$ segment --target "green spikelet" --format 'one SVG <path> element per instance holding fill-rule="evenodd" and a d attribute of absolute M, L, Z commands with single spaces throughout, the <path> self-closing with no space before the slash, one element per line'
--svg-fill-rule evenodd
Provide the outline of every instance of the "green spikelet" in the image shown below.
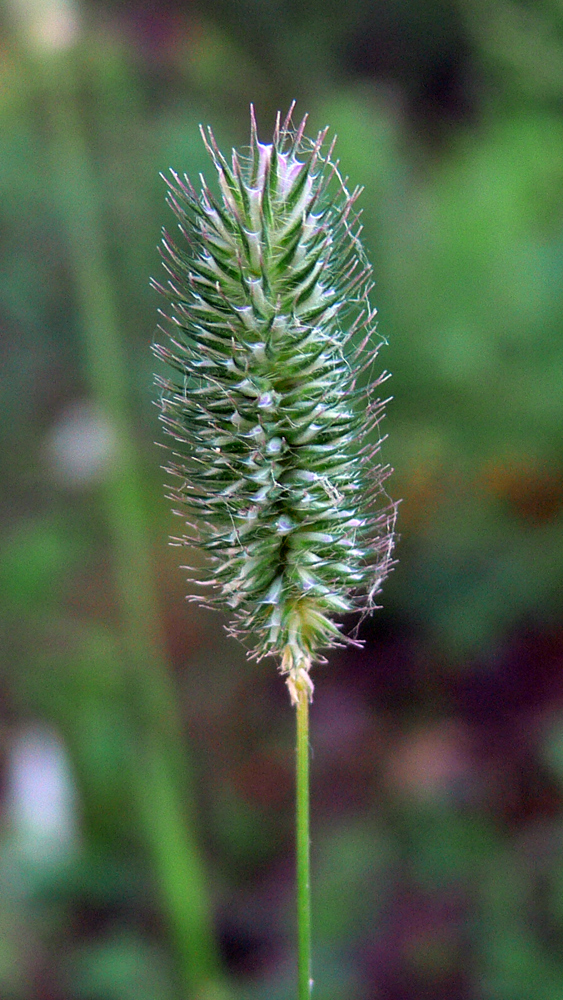
<path fill-rule="evenodd" d="M 327 129 L 312 142 L 303 138 L 306 118 L 296 130 L 290 128 L 290 112 L 282 127 L 278 118 L 271 146 L 258 142 L 253 113 L 249 154 L 243 157 L 233 151 L 231 165 L 221 154 L 210 129 L 201 133 L 218 175 L 221 198 L 216 200 L 202 178 L 201 194 L 173 172 L 168 195 L 183 237 L 181 250 L 164 234 L 163 257 L 170 277 L 166 288 L 158 287 L 171 301 L 167 346 L 156 346 L 156 353 L 176 372 L 175 380 L 161 380 L 161 420 L 179 447 L 169 468 L 176 480 L 172 498 L 194 521 L 182 541 L 205 552 L 208 571 L 199 569 L 197 582 L 208 588 L 205 605 L 231 611 L 231 632 L 245 642 L 254 658 L 279 653 L 294 697 L 296 682 L 312 689 L 307 670 L 321 649 L 347 641 L 334 619 L 352 611 L 370 611 L 390 566 L 395 509 L 382 490 L 387 471 L 375 462 L 380 442 L 371 442 L 384 407 L 374 392 L 385 376 L 371 382 L 375 313 L 368 301 L 371 270 L 361 246 L 354 206 L 359 190 L 349 194 L 325 145 Z"/>

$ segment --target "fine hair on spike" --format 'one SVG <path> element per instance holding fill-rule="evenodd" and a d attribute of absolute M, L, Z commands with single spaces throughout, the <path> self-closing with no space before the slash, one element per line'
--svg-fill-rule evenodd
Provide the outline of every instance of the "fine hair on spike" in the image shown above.
<path fill-rule="evenodd" d="M 250 106 L 250 146 L 228 158 L 221 152 L 210 127 L 199 129 L 216 174 L 220 196 L 215 198 L 202 176 L 199 194 L 189 180 L 170 170 L 167 198 L 180 226 L 180 247 L 165 232 L 161 250 L 168 277 L 166 285 L 154 284 L 168 300 L 166 344 L 154 347 L 169 374 L 158 379 L 162 423 L 173 444 L 168 470 L 172 478 L 171 499 L 187 525 L 181 542 L 203 553 L 190 570 L 196 584 L 205 588 L 205 606 L 225 610 L 230 616 L 229 632 L 244 642 L 252 659 L 276 654 L 295 687 L 314 661 L 323 662 L 322 649 L 359 641 L 343 629 L 342 617 L 354 612 L 361 618 L 372 611 L 392 563 L 396 507 L 384 489 L 390 470 L 379 461 L 384 404 L 378 392 L 388 373 L 373 374 L 381 338 L 375 330 L 375 312 L 369 300 L 372 270 L 359 239 L 361 230 L 356 204 L 361 188 L 348 192 L 325 127 L 312 138 L 305 137 L 307 114 L 293 127 L 294 100 L 284 118 L 278 111 L 270 145 L 259 142 L 254 106 Z"/>

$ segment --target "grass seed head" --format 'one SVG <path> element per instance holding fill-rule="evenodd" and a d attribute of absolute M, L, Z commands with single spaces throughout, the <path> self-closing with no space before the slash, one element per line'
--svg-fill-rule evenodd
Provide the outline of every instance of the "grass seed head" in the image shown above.
<path fill-rule="evenodd" d="M 259 143 L 252 113 L 250 149 L 243 155 L 233 151 L 230 163 L 220 152 L 210 129 L 201 132 L 219 181 L 217 198 L 202 179 L 199 193 L 187 178 L 171 172 L 168 200 L 180 224 L 180 247 L 165 232 L 162 247 L 168 282 L 157 286 L 169 301 L 165 344 L 154 349 L 173 374 L 159 379 L 161 420 L 175 443 L 171 465 L 174 504 L 191 519 L 184 542 L 205 552 L 204 569 L 198 568 L 195 581 L 204 589 L 201 603 L 230 612 L 230 632 L 243 640 L 254 658 L 277 653 L 296 691 L 321 649 L 355 640 L 343 635 L 339 619 L 351 611 L 370 612 L 391 563 L 395 511 L 382 486 L 389 471 L 378 463 L 378 425 L 384 407 L 376 392 L 386 376 L 373 377 L 373 365 L 379 344 L 370 303 L 371 269 L 362 247 L 355 204 L 359 191 L 347 191 L 323 129 L 312 142 L 304 137 L 305 120 L 294 130 L 290 112 L 283 125 L 278 115 L 272 144 Z"/>

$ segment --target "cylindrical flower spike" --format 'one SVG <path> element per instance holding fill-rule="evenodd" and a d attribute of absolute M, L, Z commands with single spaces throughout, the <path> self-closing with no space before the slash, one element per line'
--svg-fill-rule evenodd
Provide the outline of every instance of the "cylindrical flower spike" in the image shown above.
<path fill-rule="evenodd" d="M 181 250 L 164 234 L 163 255 L 169 278 L 167 287 L 156 286 L 171 300 L 167 346 L 156 346 L 156 353 L 177 373 L 173 380 L 160 379 L 162 422 L 179 445 L 169 469 L 176 479 L 172 498 L 195 520 L 183 541 L 206 552 L 206 570 L 198 568 L 196 582 L 209 588 L 202 604 L 231 611 L 230 631 L 246 643 L 253 658 L 278 653 L 293 701 L 304 688 L 312 692 L 308 669 L 322 649 L 348 641 L 335 618 L 353 611 L 370 611 L 391 563 L 395 509 L 382 488 L 388 471 L 376 462 L 380 439 L 373 440 L 384 405 L 374 392 L 387 375 L 372 379 L 372 363 L 376 355 L 374 314 L 368 299 L 372 273 L 359 239 L 360 228 L 353 208 L 360 190 L 348 192 L 332 157 L 332 146 L 325 152 L 326 129 L 313 142 L 304 139 L 305 119 L 295 131 L 290 126 L 291 110 L 282 126 L 278 115 L 272 145 L 259 143 L 253 113 L 249 154 L 242 156 L 233 151 L 231 165 L 220 152 L 210 129 L 202 135 L 218 176 L 220 199 L 215 198 L 203 180 L 199 195 L 186 176 L 169 181 L 169 203 L 176 214 L 183 239 Z"/>

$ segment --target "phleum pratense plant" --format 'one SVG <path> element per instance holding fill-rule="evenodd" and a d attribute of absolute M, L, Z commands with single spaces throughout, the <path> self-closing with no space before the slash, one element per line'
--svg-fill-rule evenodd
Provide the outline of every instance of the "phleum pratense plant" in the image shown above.
<path fill-rule="evenodd" d="M 309 996 L 307 703 L 314 689 L 308 672 L 325 648 L 357 640 L 344 635 L 340 619 L 349 612 L 371 612 L 391 562 L 395 509 L 383 489 L 388 470 L 378 463 L 378 426 L 384 405 L 376 391 L 386 376 L 373 377 L 373 365 L 379 344 L 370 303 L 371 269 L 362 247 L 355 204 L 360 190 L 349 193 L 332 157 L 334 142 L 326 149 L 327 129 L 311 141 L 304 137 L 306 118 L 295 130 L 291 125 L 292 107 L 283 125 L 278 114 L 272 144 L 260 144 L 252 112 L 250 149 L 226 161 L 209 129 L 201 132 L 217 175 L 219 196 L 214 195 L 202 177 L 199 194 L 188 179 L 172 172 L 168 200 L 179 221 L 181 247 L 164 234 L 163 255 L 169 278 L 166 287 L 156 286 L 170 301 L 166 346 L 156 346 L 156 353 L 175 373 L 170 379 L 161 379 L 161 420 L 176 444 L 169 470 L 174 476 L 173 498 L 181 515 L 188 516 L 188 532 L 180 541 L 204 553 L 203 565 L 194 569 L 196 583 L 204 588 L 201 603 L 230 613 L 229 631 L 245 643 L 252 658 L 276 655 L 298 712 L 298 883 L 300 935 L 300 999 Z"/>
<path fill-rule="evenodd" d="M 311 143 L 303 137 L 306 118 L 295 131 L 278 121 L 271 146 L 258 142 L 253 115 L 250 150 L 244 157 L 233 151 L 230 165 L 219 150 L 210 129 L 202 135 L 218 176 L 221 198 L 216 200 L 203 179 L 199 195 L 188 180 L 173 173 L 168 197 L 184 239 L 180 250 L 165 233 L 162 252 L 170 277 L 166 289 L 158 286 L 171 302 L 168 346 L 156 346 L 156 353 L 176 372 L 175 380 L 160 380 L 162 421 L 180 448 L 169 468 L 176 480 L 173 498 L 193 520 L 183 541 L 206 552 L 206 569 L 198 569 L 196 582 L 206 588 L 204 604 L 231 612 L 230 632 L 248 644 L 252 658 L 278 653 L 292 693 L 298 680 L 310 686 L 309 668 L 322 649 L 347 641 L 336 618 L 353 611 L 370 611 L 390 566 L 394 512 L 382 489 L 388 471 L 375 462 L 380 440 L 372 438 L 384 405 L 374 394 L 383 377 L 373 380 L 375 310 L 370 307 L 371 268 L 360 243 L 355 203 L 360 190 L 348 193 L 329 150 L 325 152 L 326 129 Z"/>

